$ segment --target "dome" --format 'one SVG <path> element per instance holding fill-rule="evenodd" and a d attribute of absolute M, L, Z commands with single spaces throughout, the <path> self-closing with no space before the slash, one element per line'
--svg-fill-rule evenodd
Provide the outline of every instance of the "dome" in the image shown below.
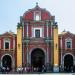
<path fill-rule="evenodd" d="M 34 8 L 30 9 L 23 14 L 23 19 L 28 21 L 29 20 L 33 21 L 34 19 L 34 17 L 35 13 L 39 13 L 41 18 L 41 20 L 50 20 L 51 16 L 51 14 L 49 13 L 50 12 L 45 9 L 39 7 L 37 2 L 36 5 Z"/>

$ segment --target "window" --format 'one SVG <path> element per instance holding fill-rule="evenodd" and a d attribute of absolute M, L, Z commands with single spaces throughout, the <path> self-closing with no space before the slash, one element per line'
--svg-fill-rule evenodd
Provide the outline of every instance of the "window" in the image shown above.
<path fill-rule="evenodd" d="M 71 48 L 71 42 L 67 42 L 67 48 Z"/>
<path fill-rule="evenodd" d="M 41 20 L 41 12 L 39 11 L 35 11 L 34 14 L 34 20 L 37 21 Z"/>
<path fill-rule="evenodd" d="M 10 49 L 10 40 L 4 40 L 4 49 Z"/>
<path fill-rule="evenodd" d="M 37 30 L 36 28 L 35 33 L 35 37 L 38 38 L 40 37 L 40 30 Z"/>
<path fill-rule="evenodd" d="M 33 28 L 32 29 L 32 37 L 36 37 L 37 38 L 43 37 L 43 28 L 39 27 L 40 28 L 35 27 Z"/>
<path fill-rule="evenodd" d="M 72 49 L 72 39 L 71 38 L 67 38 L 66 40 L 65 38 L 65 48 L 68 49 Z"/>
<path fill-rule="evenodd" d="M 38 14 L 36 14 L 35 19 L 37 21 L 41 20 L 40 19 L 40 15 Z"/>
<path fill-rule="evenodd" d="M 9 42 L 5 42 L 5 49 L 9 49 Z"/>

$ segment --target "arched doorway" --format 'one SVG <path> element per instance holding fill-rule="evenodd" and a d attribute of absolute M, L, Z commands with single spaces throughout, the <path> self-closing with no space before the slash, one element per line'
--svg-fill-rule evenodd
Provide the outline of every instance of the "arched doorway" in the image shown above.
<path fill-rule="evenodd" d="M 3 55 L 2 62 L 2 67 L 4 67 L 6 71 L 10 71 L 12 68 L 12 59 L 10 55 L 5 55 L 4 57 Z"/>
<path fill-rule="evenodd" d="M 45 63 L 45 55 L 43 51 L 41 49 L 37 48 L 38 49 L 33 50 L 31 54 L 31 65 L 34 67 L 40 69 L 37 71 L 42 71 L 42 67 Z"/>
<path fill-rule="evenodd" d="M 69 72 L 71 72 L 73 67 L 73 56 L 69 54 L 67 54 L 64 58 L 64 71 Z"/>

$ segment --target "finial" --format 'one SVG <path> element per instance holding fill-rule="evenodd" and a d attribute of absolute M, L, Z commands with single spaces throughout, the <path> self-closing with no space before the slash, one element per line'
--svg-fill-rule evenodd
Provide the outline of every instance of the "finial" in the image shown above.
<path fill-rule="evenodd" d="M 64 32 L 66 32 L 65 28 L 63 31 Z"/>
<path fill-rule="evenodd" d="M 38 2 L 36 2 L 36 6 L 38 6 Z"/>

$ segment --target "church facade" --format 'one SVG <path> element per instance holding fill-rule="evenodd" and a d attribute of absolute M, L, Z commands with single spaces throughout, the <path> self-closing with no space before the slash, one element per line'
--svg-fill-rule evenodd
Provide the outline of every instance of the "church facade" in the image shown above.
<path fill-rule="evenodd" d="M 23 14 L 24 15 L 20 17 L 20 23 L 18 23 L 17 28 L 17 34 L 15 34 L 11 32 L 7 32 L 3 34 L 0 35 L 0 66 L 3 67 L 7 68 L 8 67 L 9 69 L 14 71 L 16 69 L 20 67 L 23 68 L 27 66 L 38 68 L 41 70 L 43 65 L 45 65 L 49 70 L 50 71 L 58 72 L 62 69 L 67 71 L 67 67 L 70 72 L 74 67 L 75 63 L 75 35 L 69 32 L 64 31 L 60 34 L 58 34 L 58 26 L 56 21 L 55 23 L 55 16 L 51 15 L 51 13 L 45 9 L 39 7 L 37 3 L 36 6 L 34 8 L 30 9 Z"/>

